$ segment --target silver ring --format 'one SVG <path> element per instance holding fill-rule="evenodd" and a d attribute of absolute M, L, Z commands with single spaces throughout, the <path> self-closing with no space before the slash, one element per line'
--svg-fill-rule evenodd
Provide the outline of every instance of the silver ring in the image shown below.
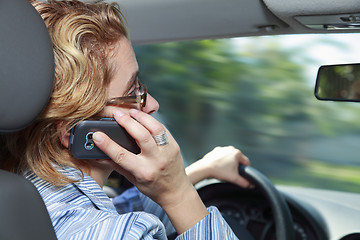
<path fill-rule="evenodd" d="M 153 139 L 154 139 L 157 145 L 161 146 L 165 145 L 169 143 L 167 133 L 166 135 L 166 131 L 164 131 L 164 133 L 157 135 L 152 135 Z"/>

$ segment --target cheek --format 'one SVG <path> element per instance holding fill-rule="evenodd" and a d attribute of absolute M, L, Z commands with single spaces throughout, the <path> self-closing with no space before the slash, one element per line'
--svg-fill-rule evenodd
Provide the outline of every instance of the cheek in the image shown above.
<path fill-rule="evenodd" d="M 121 86 L 125 84 L 118 84 L 117 82 L 113 81 L 108 85 L 107 95 L 108 99 L 110 99 L 116 97 L 122 96 L 124 91 Z"/>
<path fill-rule="evenodd" d="M 115 74 L 110 81 L 107 87 L 107 95 L 108 99 L 114 98 L 115 97 L 119 97 L 123 96 L 125 92 L 128 85 L 128 80 L 122 76 L 126 76 L 129 74 L 123 73 L 121 72 L 120 74 L 118 73 Z"/>
<path fill-rule="evenodd" d="M 115 111 L 119 111 L 119 110 L 125 114 L 130 115 L 129 113 L 129 109 L 128 108 L 124 108 L 113 106 L 106 106 L 103 111 L 100 112 L 99 117 L 100 118 L 112 118 L 114 117 L 114 113 Z"/>

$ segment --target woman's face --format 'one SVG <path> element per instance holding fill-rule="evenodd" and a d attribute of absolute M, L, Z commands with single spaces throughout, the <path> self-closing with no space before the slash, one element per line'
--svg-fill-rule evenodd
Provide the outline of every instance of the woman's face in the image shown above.
<path fill-rule="evenodd" d="M 124 38 L 119 40 L 114 49 L 114 53 L 111 58 L 110 62 L 114 67 L 113 78 L 112 78 L 108 87 L 108 99 L 119 97 L 126 96 L 135 88 L 138 78 L 139 70 L 138 64 L 132 47 L 128 39 Z M 147 94 L 146 106 L 143 108 L 141 110 L 149 114 L 156 112 L 159 108 L 158 102 L 149 94 Z M 106 106 L 103 115 L 106 117 L 112 117 L 112 113 L 115 108 L 120 109 L 126 114 L 128 113 L 129 107 L 122 107 Z"/>
<path fill-rule="evenodd" d="M 116 45 L 111 56 L 110 62 L 114 67 L 113 77 L 110 81 L 108 88 L 108 101 L 112 98 L 127 96 L 134 88 L 136 84 L 139 71 L 138 64 L 132 47 L 129 41 L 125 38 L 122 38 Z M 99 117 L 113 117 L 114 110 L 121 110 L 125 114 L 129 114 L 130 106 L 106 106 L 103 111 L 99 115 Z M 143 108 L 141 110 L 149 114 L 155 113 L 159 109 L 159 105 L 157 101 L 149 94 L 147 96 L 146 106 Z M 91 161 L 92 165 L 102 169 L 109 169 L 109 175 L 112 170 L 113 162 L 107 159 L 103 160 L 98 159 L 95 161 Z M 90 175 L 92 171 L 86 172 L 86 169 L 81 169 Z M 93 173 L 92 177 L 96 178 Z M 135 104 L 133 107 L 136 108 Z"/>

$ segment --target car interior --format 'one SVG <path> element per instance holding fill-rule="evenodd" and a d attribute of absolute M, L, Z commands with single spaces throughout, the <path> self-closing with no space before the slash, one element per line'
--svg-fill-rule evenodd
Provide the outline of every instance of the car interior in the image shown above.
<path fill-rule="evenodd" d="M 0 107 L 2 114 L 0 120 L 0 133 L 4 134 L 22 129 L 34 120 L 46 105 L 52 89 L 54 66 L 52 47 L 45 25 L 36 11 L 28 1 L 18 1 L 6 0 L 0 2 L 0 30 L 2 34 L 0 48 L 0 77 L 1 81 L 0 96 Z M 24 178 L 0 169 L 0 188 L 1 216 L 0 239 L 57 239 L 45 205 L 36 188 Z"/>
<path fill-rule="evenodd" d="M 312 0 L 227 0 L 223 1 L 209 0 L 178 1 L 174 0 L 117 0 L 127 20 L 131 40 L 134 45 L 144 45 L 158 43 L 208 39 L 295 34 L 360 33 L 360 4 L 355 0 Z M 360 239 L 360 194 L 297 188 L 286 186 L 274 185 L 264 174 L 252 167 L 240 166 L 239 173 L 255 185 L 255 189 L 243 189 L 231 184 L 212 180 L 197 186 L 199 194 L 206 205 L 217 206 L 239 239 L 256 240 L 268 240 L 272 239 L 285 240 L 327 240 L 347 240 Z M 0 135 L 18 131 L 29 125 L 43 110 L 50 96 L 53 82 L 54 64 L 52 45 L 45 26 L 40 16 L 27 0 L 0 0 L 0 30 L 2 34 L 0 48 L 0 110 L 2 114 L 0 118 Z M 0 170 L 0 202 L 2 207 L 1 216 L 0 239 L 57 239 L 44 203 L 33 185 L 20 176 Z M 316 83 L 314 78 L 315 95 L 319 100 L 360 102 L 360 98 L 356 96 L 356 86 L 350 84 L 353 78 L 360 75 L 360 67 L 356 64 L 340 64 L 320 67 Z M 117 193 L 111 189 L 107 189 L 109 197 Z M 349 77 L 344 77 L 343 71 L 349 73 Z M 114 178 L 123 179 L 115 174 Z"/>

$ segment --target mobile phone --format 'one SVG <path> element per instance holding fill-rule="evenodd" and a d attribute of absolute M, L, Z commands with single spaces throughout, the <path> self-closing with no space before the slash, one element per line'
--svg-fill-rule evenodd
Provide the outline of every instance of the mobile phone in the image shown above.
<path fill-rule="evenodd" d="M 93 120 L 86 120 L 82 121 L 72 128 L 70 133 L 69 150 L 72 155 L 76 158 L 81 159 L 110 159 L 106 154 L 97 147 L 93 141 L 92 136 L 95 132 L 100 131 L 104 133 L 108 136 L 114 141 L 129 151 L 136 154 L 140 153 L 140 149 L 137 144 L 135 140 L 127 133 L 125 129 L 118 124 L 114 119 L 106 118 L 107 119 Z"/>

